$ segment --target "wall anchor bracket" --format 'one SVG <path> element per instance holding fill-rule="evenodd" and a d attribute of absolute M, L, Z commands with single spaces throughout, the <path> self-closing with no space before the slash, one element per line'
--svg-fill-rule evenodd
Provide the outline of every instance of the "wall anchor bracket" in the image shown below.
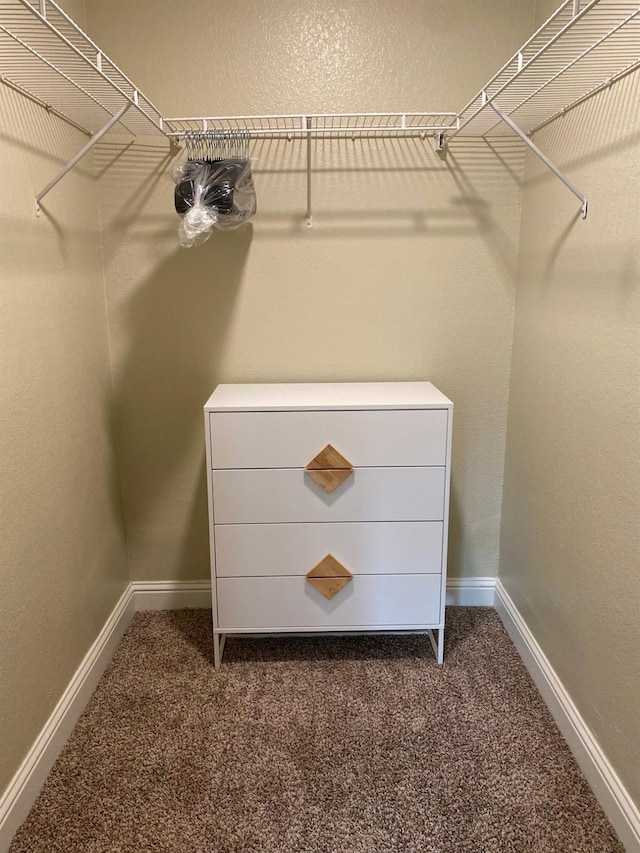
<path fill-rule="evenodd" d="M 522 130 L 517 124 L 492 101 L 488 104 L 504 123 L 508 125 L 521 139 L 527 146 L 562 182 L 581 202 L 581 214 L 583 219 L 587 218 L 588 205 L 588 201 L 586 197 L 555 165 Z"/>
<path fill-rule="evenodd" d="M 40 202 L 49 192 L 68 172 L 72 170 L 82 157 L 84 157 L 93 147 L 113 126 L 119 122 L 122 117 L 133 104 L 133 101 L 127 101 L 119 111 L 113 115 L 106 125 L 97 132 L 87 143 L 36 196 L 36 216 L 40 216 Z"/>

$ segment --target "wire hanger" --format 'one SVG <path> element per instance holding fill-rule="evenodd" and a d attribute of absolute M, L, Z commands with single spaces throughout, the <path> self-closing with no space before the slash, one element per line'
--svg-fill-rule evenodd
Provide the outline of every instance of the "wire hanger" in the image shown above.
<path fill-rule="evenodd" d="M 188 160 L 196 160 L 210 162 L 225 160 L 249 160 L 249 152 L 250 132 L 245 130 L 213 130 L 211 131 L 186 131 L 184 137 Z"/>

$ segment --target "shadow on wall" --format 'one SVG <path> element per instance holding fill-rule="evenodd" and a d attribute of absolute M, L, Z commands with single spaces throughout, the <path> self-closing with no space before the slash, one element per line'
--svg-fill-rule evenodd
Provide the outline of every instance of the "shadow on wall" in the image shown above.
<path fill-rule="evenodd" d="M 147 566 L 154 565 L 153 577 L 199 577 L 206 572 L 208 548 L 202 406 L 219 380 L 226 339 L 252 236 L 251 224 L 234 233 L 213 233 L 207 243 L 189 251 L 178 247 L 178 218 L 173 207 L 172 163 L 176 153 L 164 141 L 112 137 L 95 148 L 103 233 L 103 255 L 111 342 L 120 467 L 131 576 L 142 580 Z"/>
<path fill-rule="evenodd" d="M 521 175 L 524 165 L 523 145 L 507 140 L 482 140 L 464 139 L 456 145 L 452 145 L 444 157 L 452 181 L 459 191 L 459 196 L 452 202 L 467 209 L 475 228 L 481 234 L 497 266 L 502 272 L 506 280 L 513 281 L 517 272 L 517 252 L 514 252 L 513 241 L 504 225 L 483 199 L 492 169 L 487 167 L 487 174 L 478 176 L 474 165 L 484 162 L 486 168 L 490 162 L 493 167 L 502 170 L 499 180 L 514 188 L 519 197 L 522 187 Z"/>
<path fill-rule="evenodd" d="M 178 249 L 136 288 L 128 302 L 123 333 L 126 339 L 126 353 L 115 373 L 115 396 L 123 442 L 122 462 L 127 526 L 145 541 L 150 536 L 159 547 L 164 541 L 170 553 L 179 545 L 174 538 L 178 531 L 183 553 L 174 555 L 175 565 L 187 578 L 202 575 L 202 556 L 207 553 L 206 482 L 205 478 L 202 412 L 202 405 L 219 381 L 226 338 L 252 237 L 250 224 L 231 234 L 214 233 L 196 252 Z M 191 474 L 196 466 L 198 482 L 183 481 L 184 473 Z M 159 517 L 166 519 L 161 529 L 153 529 Z M 219 251 L 224 240 L 224 252 Z"/>
<path fill-rule="evenodd" d="M 300 141 L 257 139 L 252 146 L 253 169 L 259 191 L 260 240 L 287 235 L 299 239 L 332 240 L 338 237 L 390 238 L 471 237 L 480 232 L 498 253 L 504 252 L 504 236 L 497 227 L 499 216 L 493 208 L 500 191 L 520 192 L 525 148 L 516 138 L 498 139 L 490 143 L 481 139 L 456 139 L 442 155 L 437 152 L 431 139 L 389 137 L 374 139 L 315 139 L 312 145 L 312 212 L 318 227 L 309 232 L 304 228 L 306 203 L 306 149 Z"/>
<path fill-rule="evenodd" d="M 178 248 L 178 218 L 173 208 L 172 155 L 164 142 L 122 139 L 101 143 L 96 154 L 103 227 L 103 246 L 126 523 L 132 578 L 198 578 L 208 573 L 208 536 L 202 405 L 219 381 L 326 381 L 327 377 L 354 380 L 433 377 L 463 404 L 468 382 L 459 369 L 465 352 L 490 333 L 492 342 L 486 382 L 493 376 L 496 346 L 510 346 L 510 314 L 501 307 L 513 287 L 517 257 L 514 233 L 496 224 L 517 214 L 518 171 L 522 164 L 522 147 L 510 140 L 490 147 L 480 140 L 460 140 L 448 160 L 440 159 L 428 144 L 381 140 L 337 140 L 314 151 L 314 207 L 319 225 L 310 231 L 304 228 L 305 193 L 304 146 L 287 140 L 255 142 L 255 168 L 259 213 L 255 221 L 234 232 L 214 233 L 207 242 L 189 251 Z M 460 300 L 479 299 L 480 283 L 506 317 L 493 328 L 493 311 L 470 322 L 456 307 Z M 461 417 L 458 441 L 472 454 L 492 453 L 493 438 L 480 437 L 481 448 L 472 450 Z M 308 316 L 328 329 L 324 347 L 309 346 Z M 402 355 L 392 360 L 378 344 L 380 337 L 402 341 Z M 251 244 L 255 249 L 246 301 L 241 304 L 246 265 Z M 462 453 L 457 467 L 462 479 L 460 506 L 468 502 Z M 462 508 L 452 516 L 454 539 L 462 538 Z M 407 279 L 406 300 L 396 300 L 398 277 Z M 270 354 L 268 363 L 246 353 L 247 347 Z M 477 263 L 483 266 L 482 282 L 470 282 Z M 462 544 L 452 551 L 454 561 L 467 553 Z M 272 306 L 287 304 L 285 317 Z M 459 252 L 472 246 L 469 262 Z M 411 262 L 405 273 L 403 262 L 408 251 Z M 238 344 L 230 354 L 230 338 Z"/>

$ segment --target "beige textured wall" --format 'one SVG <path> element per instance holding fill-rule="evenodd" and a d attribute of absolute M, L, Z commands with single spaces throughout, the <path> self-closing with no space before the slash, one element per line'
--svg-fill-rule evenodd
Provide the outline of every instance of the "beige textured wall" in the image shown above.
<path fill-rule="evenodd" d="M 47 210 L 39 220 L 35 216 L 34 195 L 85 142 L 86 137 L 0 84 L 0 182 L 2 186 L 0 308 L 0 558 L 0 793 L 17 769 L 123 589 L 127 574 L 120 499 L 115 466 L 113 405 L 93 164 L 90 159 L 60 184 L 43 203 Z M 67 4 L 74 14 L 82 14 L 82 3 Z"/>
<path fill-rule="evenodd" d="M 586 221 L 575 218 L 579 202 L 537 162 L 527 157 L 506 462 L 500 572 L 503 582 L 635 801 L 640 803 L 640 649 L 637 638 L 640 592 L 640 212 L 640 75 L 634 74 L 537 135 L 536 141 L 589 197 L 590 211 Z"/>
<path fill-rule="evenodd" d="M 131 575 L 134 579 L 207 577 L 208 560 L 202 405 L 218 382 L 393 380 L 431 379 L 456 402 L 450 573 L 467 576 L 496 574 L 520 206 L 521 151 L 511 141 L 497 150 L 482 142 L 453 144 L 446 162 L 434 153 L 432 142 L 325 142 L 314 145 L 314 230 L 304 228 L 305 184 L 303 147 L 298 142 L 265 142 L 253 148 L 259 215 L 240 232 L 214 235 L 203 247 L 179 249 L 166 144 L 141 139 L 127 147 L 113 139 L 98 151 L 107 290 Z M 530 33 L 533 13 L 531 0 L 372 2 L 368 0 L 302 3 L 286 0 L 196 1 L 88 0 L 88 31 L 167 115 L 384 110 L 458 109 Z"/>

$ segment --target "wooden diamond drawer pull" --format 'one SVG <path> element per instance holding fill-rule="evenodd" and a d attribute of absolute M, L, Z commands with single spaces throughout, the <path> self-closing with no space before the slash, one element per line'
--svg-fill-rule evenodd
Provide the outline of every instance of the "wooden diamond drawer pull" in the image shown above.
<path fill-rule="evenodd" d="M 330 600 L 353 579 L 353 574 L 330 554 L 325 557 L 314 568 L 307 573 L 306 578 L 324 597 Z"/>
<path fill-rule="evenodd" d="M 327 493 L 331 493 L 353 473 L 353 466 L 329 443 L 325 448 L 316 455 L 308 464 L 305 469 L 315 482 L 319 484 Z"/>

